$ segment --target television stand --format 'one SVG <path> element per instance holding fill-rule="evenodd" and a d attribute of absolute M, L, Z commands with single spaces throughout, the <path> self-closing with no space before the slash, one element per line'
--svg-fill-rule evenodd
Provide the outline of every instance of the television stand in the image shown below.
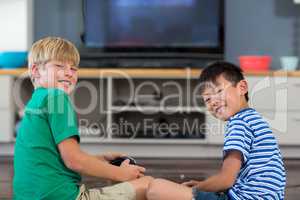
<path fill-rule="evenodd" d="M 184 59 L 178 58 L 180 59 L 170 58 L 167 59 L 163 58 L 96 58 L 90 59 L 82 58 L 80 63 L 80 67 L 81 66 L 85 68 L 96 68 L 94 67 L 101 68 L 187 68 L 185 67 L 194 68 L 202 68 L 208 64 L 214 61 L 220 60 L 222 59 L 192 59 L 186 58 L 188 59 Z"/>

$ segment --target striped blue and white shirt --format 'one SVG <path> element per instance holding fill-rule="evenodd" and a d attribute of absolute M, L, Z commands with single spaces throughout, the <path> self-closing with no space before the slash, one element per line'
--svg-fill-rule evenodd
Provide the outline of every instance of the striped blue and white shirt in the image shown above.
<path fill-rule="evenodd" d="M 258 112 L 251 108 L 247 108 L 240 111 L 230 118 L 227 124 L 224 141 L 224 157 L 229 150 L 236 150 L 242 153 L 243 161 L 242 166 L 235 183 L 232 188 L 229 189 L 229 195 L 230 199 L 239 200 L 284 200 L 284 193 L 286 182 L 286 175 L 283 160 L 276 140 L 268 124 L 261 116 Z"/>

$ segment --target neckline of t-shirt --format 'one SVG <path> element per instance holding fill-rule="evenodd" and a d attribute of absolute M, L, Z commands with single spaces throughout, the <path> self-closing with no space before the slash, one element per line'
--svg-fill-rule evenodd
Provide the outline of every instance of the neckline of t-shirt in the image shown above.
<path fill-rule="evenodd" d="M 248 108 L 244 108 L 239 111 L 230 118 L 232 118 L 239 114 L 249 111 L 254 111 L 254 109 L 252 108 L 246 107 Z"/>
<path fill-rule="evenodd" d="M 42 87 L 38 87 L 34 89 L 36 90 L 34 91 L 45 89 L 47 88 Z"/>

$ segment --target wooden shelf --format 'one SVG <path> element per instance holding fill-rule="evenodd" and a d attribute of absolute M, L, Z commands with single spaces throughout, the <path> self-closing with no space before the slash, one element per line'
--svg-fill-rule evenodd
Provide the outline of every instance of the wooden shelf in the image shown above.
<path fill-rule="evenodd" d="M 114 112 L 114 111 L 119 112 L 154 112 L 154 113 L 158 112 L 183 113 L 194 113 L 194 112 L 198 113 L 202 113 L 207 112 L 207 109 L 204 107 L 186 107 L 176 106 L 162 107 L 156 106 L 158 107 L 152 106 L 114 106 L 110 109 Z"/>
<path fill-rule="evenodd" d="M 195 78 L 199 77 L 200 73 L 200 69 L 190 69 L 186 68 L 180 69 L 146 69 L 132 68 L 128 69 L 112 68 L 103 68 L 99 69 L 95 68 L 82 68 L 80 69 L 79 70 L 79 77 L 90 78 L 99 78 L 104 77 L 123 78 L 129 77 L 140 78 L 189 78 L 187 77 Z M 4 69 L 0 70 L 0 75 L 24 76 L 28 75 L 28 72 L 26 68 L 22 68 L 18 69 Z"/>
<path fill-rule="evenodd" d="M 191 68 L 193 69 L 187 68 L 178 69 L 172 68 L 165 69 L 161 68 L 157 69 L 145 68 L 126 68 L 128 69 L 120 68 L 80 68 L 79 71 L 79 77 L 86 78 L 99 78 L 103 77 L 124 78 L 128 77 L 137 78 L 198 78 L 201 72 L 201 69 Z M 246 72 L 245 75 L 248 76 L 283 76 L 296 77 L 300 77 L 300 71 L 288 71 L 290 72 L 285 71 L 277 70 L 279 71 L 274 71 L 258 72 L 260 71 Z M 27 68 L 21 68 L 17 69 L 0 69 L 0 75 L 23 76 L 21 75 L 27 76 Z"/>

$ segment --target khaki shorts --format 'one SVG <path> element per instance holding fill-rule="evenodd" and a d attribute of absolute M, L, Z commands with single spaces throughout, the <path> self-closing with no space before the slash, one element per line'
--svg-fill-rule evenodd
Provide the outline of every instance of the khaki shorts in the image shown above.
<path fill-rule="evenodd" d="M 131 184 L 127 182 L 122 183 L 118 184 L 112 186 L 100 188 L 86 189 L 85 185 L 81 185 L 79 194 L 78 195 L 76 200 L 135 200 L 136 196 L 135 190 Z"/>

